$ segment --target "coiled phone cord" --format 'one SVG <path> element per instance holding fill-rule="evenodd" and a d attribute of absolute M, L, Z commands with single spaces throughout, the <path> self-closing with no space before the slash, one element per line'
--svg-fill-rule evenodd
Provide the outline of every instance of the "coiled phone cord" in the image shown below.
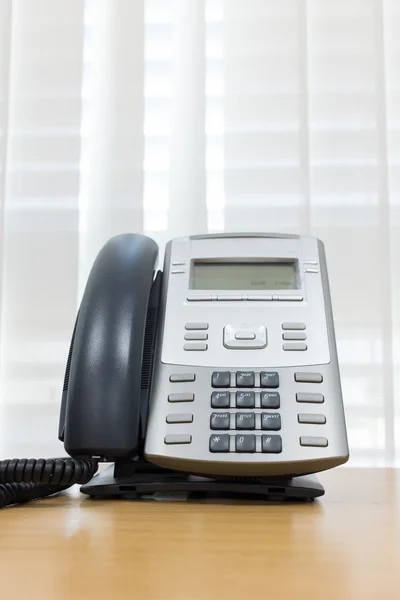
<path fill-rule="evenodd" d="M 0 461 L 0 508 L 48 496 L 62 491 L 75 484 L 86 484 L 96 472 L 98 467 L 98 462 L 94 460 L 73 459 L 67 458 L 41 459 L 13 459 Z"/>

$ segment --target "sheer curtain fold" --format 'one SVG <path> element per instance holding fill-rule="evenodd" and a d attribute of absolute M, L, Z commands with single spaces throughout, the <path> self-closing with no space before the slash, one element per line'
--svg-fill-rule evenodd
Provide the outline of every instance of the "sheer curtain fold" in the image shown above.
<path fill-rule="evenodd" d="M 148 233 L 162 246 L 172 236 L 224 230 L 259 230 L 310 233 L 324 239 L 327 250 L 353 465 L 400 465 L 400 84 L 400 3 L 396 0 L 154 0 L 6 0 L 0 3 L 0 193 L 1 257 L 0 386 L 3 429 L 0 444 L 10 454 L 21 414 L 39 418 L 37 431 L 23 430 L 15 443 L 26 437 L 26 454 L 44 446 L 55 452 L 55 427 L 64 362 L 76 309 L 91 264 L 100 246 L 112 235 L 126 230 Z"/>

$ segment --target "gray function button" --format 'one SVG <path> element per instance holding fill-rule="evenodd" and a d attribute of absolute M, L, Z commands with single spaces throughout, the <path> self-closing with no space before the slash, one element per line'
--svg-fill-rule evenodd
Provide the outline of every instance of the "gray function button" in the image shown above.
<path fill-rule="evenodd" d="M 279 386 L 279 376 L 278 372 L 261 372 L 260 379 L 260 386 L 263 388 L 278 388 Z"/>
<path fill-rule="evenodd" d="M 180 274 L 185 273 L 185 269 L 180 267 L 176 268 L 175 268 L 171 270 L 171 274 Z"/>
<path fill-rule="evenodd" d="M 214 435 L 210 436 L 209 446 L 210 452 L 229 452 L 230 438 L 229 434 L 222 434 L 218 435 Z"/>
<path fill-rule="evenodd" d="M 185 261 L 172 261 L 172 266 L 184 266 L 186 264 Z"/>
<path fill-rule="evenodd" d="M 169 435 L 165 436 L 164 440 L 165 444 L 169 445 L 178 444 L 190 444 L 192 440 L 192 436 L 188 434 L 177 434 L 175 435 Z"/>
<path fill-rule="evenodd" d="M 168 399 L 169 402 L 190 402 L 194 401 L 194 393 L 171 393 L 173 394 L 169 394 Z"/>
<path fill-rule="evenodd" d="M 222 294 L 218 294 L 217 296 L 217 300 L 220 301 L 241 301 L 243 300 L 243 296 L 241 295 L 236 295 Z"/>
<path fill-rule="evenodd" d="M 270 436 L 266 435 L 262 435 L 262 453 L 282 453 L 282 439 L 280 435 L 272 435 Z"/>
<path fill-rule="evenodd" d="M 314 383 L 322 383 L 323 379 L 322 375 L 318 373 L 302 372 L 296 372 L 294 376 L 294 378 L 296 382 Z"/>
<path fill-rule="evenodd" d="M 254 377 L 254 372 L 246 371 L 238 371 L 236 374 L 236 386 L 239 387 L 254 387 L 255 380 Z"/>
<path fill-rule="evenodd" d="M 236 452 L 250 453 L 254 453 L 256 450 L 256 435 L 236 435 L 235 440 L 236 444 L 235 445 Z"/>
<path fill-rule="evenodd" d="M 296 393 L 296 401 L 298 402 L 313 403 L 322 403 L 324 402 L 324 398 L 323 394 L 319 393 Z"/>
<path fill-rule="evenodd" d="M 188 322 L 190 323 L 186 323 L 185 328 L 187 330 L 208 330 L 209 326 L 209 324 L 208 323 L 200 322 Z"/>
<path fill-rule="evenodd" d="M 219 392 L 213 391 L 211 397 L 211 407 L 214 408 L 229 408 L 230 406 L 230 392 L 226 391 Z"/>
<path fill-rule="evenodd" d="M 184 335 L 184 339 L 187 340 L 207 340 L 208 338 L 208 334 L 204 332 L 189 332 Z"/>
<path fill-rule="evenodd" d="M 248 295 L 247 298 L 248 301 L 271 301 L 273 300 L 273 296 L 272 295 L 260 294 L 258 295 Z"/>
<path fill-rule="evenodd" d="M 322 447 L 327 447 L 328 445 L 328 440 L 324 437 L 307 436 L 304 436 L 300 437 L 300 444 L 301 446 Z"/>
<path fill-rule="evenodd" d="M 271 409 L 276 408 L 274 409 L 280 408 L 280 394 L 277 392 L 262 392 L 261 395 L 261 408 L 267 408 Z"/>
<path fill-rule="evenodd" d="M 316 274 L 320 272 L 319 271 L 317 268 L 309 268 L 309 267 L 305 269 L 305 272 L 308 273 L 312 273 Z"/>
<path fill-rule="evenodd" d="M 281 419 L 280 414 L 274 413 L 271 414 L 267 413 L 262 413 L 261 418 L 261 428 L 264 430 L 273 430 L 277 431 L 281 429 Z"/>
<path fill-rule="evenodd" d="M 300 413 L 302 414 L 298 414 L 298 422 L 304 424 L 326 424 L 326 419 L 325 415 L 321 414 Z"/>
<path fill-rule="evenodd" d="M 185 423 L 189 423 L 193 422 L 193 414 L 187 413 L 179 413 L 177 414 L 171 414 L 167 415 L 166 420 L 167 423 L 170 424 Z"/>
<path fill-rule="evenodd" d="M 171 374 L 169 378 L 170 383 L 171 382 L 191 382 L 195 381 L 195 377 L 196 378 L 194 373 L 180 373 L 178 374 Z"/>
<path fill-rule="evenodd" d="M 217 388 L 226 387 L 230 388 L 230 371 L 216 371 L 218 372 L 213 372 L 212 377 L 211 383 L 212 387 Z"/>
<path fill-rule="evenodd" d="M 236 429 L 241 430 L 251 430 L 255 429 L 255 414 L 253 413 L 238 413 L 240 412 L 236 413 Z"/>
<path fill-rule="evenodd" d="M 188 342 L 190 343 L 185 343 L 182 348 L 186 351 L 205 351 L 209 348 L 207 343 L 199 342 L 191 342 L 193 343 Z"/>
<path fill-rule="evenodd" d="M 212 301 L 213 298 L 211 294 L 207 295 L 202 295 L 192 294 L 187 296 L 187 301 L 191 302 L 204 301 Z"/>
<path fill-rule="evenodd" d="M 265 325 L 247 323 L 243 323 L 238 325 L 233 325 L 229 324 L 224 327 L 223 334 L 223 343 L 225 348 L 242 350 L 247 349 L 252 350 L 265 348 L 267 344 L 267 331 Z"/>
<path fill-rule="evenodd" d="M 228 412 L 220 413 L 212 413 L 210 419 L 210 428 L 213 430 L 228 430 L 230 427 L 230 413 Z"/>
<path fill-rule="evenodd" d="M 303 296 L 299 295 L 295 295 L 291 294 L 293 295 L 278 295 L 278 301 L 303 301 Z"/>
<path fill-rule="evenodd" d="M 294 332 L 283 333 L 282 336 L 283 340 L 304 340 L 308 339 L 306 333 L 293 331 Z"/>
<path fill-rule="evenodd" d="M 306 329 L 306 325 L 304 323 L 298 322 L 285 322 L 283 323 L 282 324 L 282 329 L 285 330 L 304 330 Z"/>
<path fill-rule="evenodd" d="M 306 351 L 307 349 L 307 344 L 303 342 L 288 342 L 283 344 L 283 350 L 286 351 Z"/>
<path fill-rule="evenodd" d="M 241 391 L 243 392 L 236 392 L 236 407 L 241 408 L 254 408 L 255 406 L 255 394 L 254 392 L 246 391 L 248 392 Z"/>

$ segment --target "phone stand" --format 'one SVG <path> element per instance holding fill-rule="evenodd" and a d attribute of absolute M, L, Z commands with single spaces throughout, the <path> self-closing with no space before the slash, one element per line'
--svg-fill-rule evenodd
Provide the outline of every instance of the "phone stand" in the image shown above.
<path fill-rule="evenodd" d="M 81 492 L 92 497 L 113 498 L 135 498 L 157 494 L 170 496 L 175 495 L 188 494 L 191 498 L 211 496 L 253 498 L 279 500 L 313 500 L 324 495 L 325 491 L 314 475 L 290 477 L 220 477 L 216 478 L 196 475 L 163 469 L 145 461 L 130 461 L 132 462 L 117 463 L 94 476 L 91 481 L 81 487 Z"/>

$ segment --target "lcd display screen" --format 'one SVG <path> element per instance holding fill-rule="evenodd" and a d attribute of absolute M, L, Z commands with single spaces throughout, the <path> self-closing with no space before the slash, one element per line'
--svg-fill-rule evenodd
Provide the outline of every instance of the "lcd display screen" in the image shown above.
<path fill-rule="evenodd" d="M 280 290 L 297 289 L 297 276 L 296 261 L 291 262 L 228 262 L 224 263 L 204 262 L 194 262 L 192 269 L 191 285 L 192 289 L 205 290 Z"/>

